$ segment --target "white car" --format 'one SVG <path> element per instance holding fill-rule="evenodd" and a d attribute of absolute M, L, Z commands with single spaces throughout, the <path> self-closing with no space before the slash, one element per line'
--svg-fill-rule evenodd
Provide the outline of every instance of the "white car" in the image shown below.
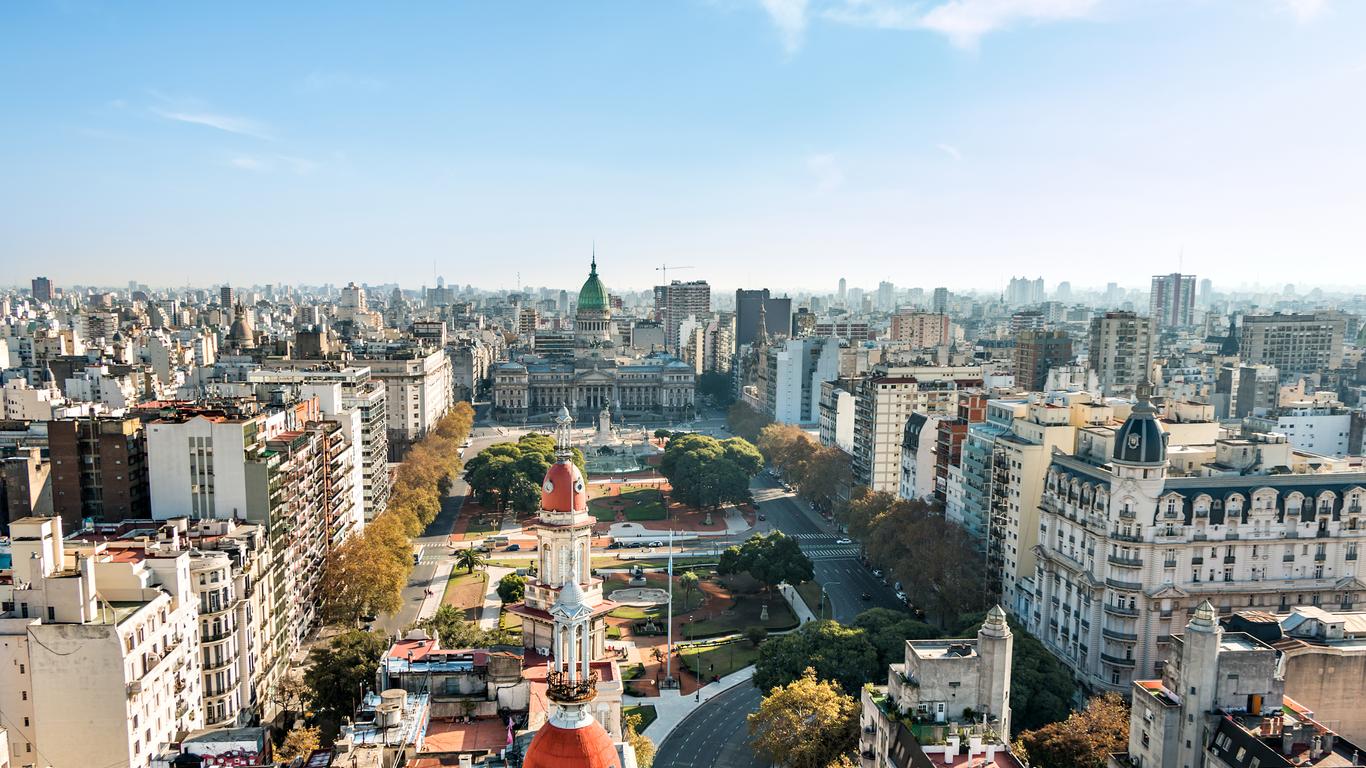
<path fill-rule="evenodd" d="M 850 538 L 845 537 L 841 537 L 835 541 L 835 544 L 840 545 L 846 545 L 854 543 Z"/>

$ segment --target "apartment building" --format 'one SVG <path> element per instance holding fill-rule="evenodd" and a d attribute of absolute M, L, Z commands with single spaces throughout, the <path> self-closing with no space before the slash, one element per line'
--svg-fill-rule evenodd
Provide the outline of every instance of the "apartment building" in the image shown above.
<path fill-rule="evenodd" d="M 838 379 L 840 341 L 833 337 L 821 338 L 807 337 L 783 340 L 763 349 L 758 381 L 759 392 L 768 414 L 776 423 L 812 425 L 819 423 L 821 382 Z"/>
<path fill-rule="evenodd" d="M 897 494 L 900 499 L 926 501 L 934 498 L 936 483 L 936 455 L 938 427 L 942 417 L 913 412 L 908 418 L 904 428 L 901 449 L 901 475 Z"/>
<path fill-rule="evenodd" d="M 886 685 L 864 687 L 861 696 L 859 764 L 862 768 L 891 768 L 895 766 L 929 766 L 974 765 L 1020 768 L 1022 764 L 1010 754 L 1010 695 L 1013 636 L 1003 611 L 998 605 L 989 611 L 975 638 L 905 641 L 904 662 L 890 665 Z"/>
<path fill-rule="evenodd" d="M 1120 429 L 1080 429 L 1075 456 L 1053 455 L 1041 499 L 1036 569 L 1027 620 L 1031 630 L 1090 686 L 1124 692 L 1134 680 L 1158 674 L 1172 650 L 1171 638 L 1198 604 L 1208 599 L 1224 614 L 1243 607 L 1287 613 L 1295 604 L 1349 607 L 1361 601 L 1366 585 L 1358 576 L 1357 562 L 1366 528 L 1361 514 L 1366 495 L 1366 474 L 1340 461 L 1295 452 L 1283 435 L 1262 435 L 1168 448 L 1175 440 L 1146 397 L 1141 397 Z"/>
<path fill-rule="evenodd" d="M 1087 365 L 1096 373 L 1102 393 L 1106 395 L 1132 395 L 1139 384 L 1151 378 L 1154 344 L 1154 331 L 1151 319 L 1131 312 L 1108 312 L 1091 320 Z"/>
<path fill-rule="evenodd" d="M 1132 682 L 1128 753 L 1109 756 L 1109 768 L 1167 768 L 1172 765 L 1193 768 L 1288 768 L 1292 766 L 1351 767 L 1366 766 L 1366 752 L 1317 719 L 1313 711 L 1286 694 L 1286 680 L 1277 649 L 1248 633 L 1227 631 L 1220 625 L 1214 605 L 1202 600 L 1182 632 L 1170 638 L 1171 654 L 1159 678 Z"/>
<path fill-rule="evenodd" d="M 1194 308 L 1196 276 L 1173 273 L 1166 275 L 1156 275 L 1152 277 L 1150 299 L 1150 314 L 1159 329 L 1191 327 L 1195 322 Z"/>
<path fill-rule="evenodd" d="M 1268 365 L 1276 367 L 1283 377 L 1290 375 L 1309 375 L 1334 370 L 1342 366 L 1347 322 L 1346 316 L 1339 312 L 1316 312 L 1303 314 L 1243 315 L 1239 350 L 1243 363 L 1251 365 Z"/>
<path fill-rule="evenodd" d="M 1018 387 L 1030 391 L 1045 391 L 1050 370 L 1070 364 L 1073 357 L 1072 342 L 1068 332 L 1061 330 L 1024 330 L 1017 334 L 1013 357 L 1015 382 Z"/>
<path fill-rule="evenodd" d="M 90 550 L 69 551 L 62 538 L 61 518 L 26 518 L 11 524 L 14 567 L 0 583 L 0 717 L 9 728 L 9 751 L 22 764 L 61 766 L 118 764 L 150 767 L 154 756 L 184 733 L 202 727 L 202 695 L 196 606 L 188 553 L 180 553 L 154 567 L 146 559 L 116 557 Z"/>
<path fill-rule="evenodd" d="M 888 339 L 905 344 L 915 349 L 927 349 L 949 344 L 951 340 L 950 329 L 950 320 L 947 314 L 904 311 L 892 315 Z"/>
<path fill-rule="evenodd" d="M 1249 415 L 1243 419 L 1244 429 L 1249 432 L 1260 433 L 1277 433 L 1285 435 L 1295 450 L 1340 458 L 1348 455 L 1352 420 L 1351 411 L 1339 403 L 1323 403 L 1310 400 L 1293 402 L 1284 406 Z"/>
<path fill-rule="evenodd" d="M 150 511 L 146 441 L 143 425 L 137 417 L 90 416 L 92 417 L 52 420 L 47 423 L 54 514 L 60 516 L 68 530 L 78 528 L 84 519 L 112 521 L 135 517 L 147 517 Z"/>
<path fill-rule="evenodd" d="M 353 365 L 368 367 L 373 378 L 384 383 L 386 390 L 386 415 L 391 460 L 398 460 L 411 444 L 425 435 L 454 405 L 454 381 L 450 359 L 443 349 L 434 350 L 418 347 L 391 350 L 382 358 L 371 356 L 354 360 Z"/>
<path fill-rule="evenodd" d="M 858 381 L 855 406 L 853 453 L 854 480 L 877 491 L 896 493 L 900 483 L 901 445 L 906 419 L 914 412 L 945 416 L 954 416 L 958 391 L 984 386 L 985 374 L 981 366 L 890 366 L 882 365 Z"/>
<path fill-rule="evenodd" d="M 654 286 L 654 301 L 655 319 L 663 324 L 666 340 L 666 351 L 680 356 L 682 345 L 680 331 L 684 322 L 691 319 L 704 323 L 711 311 L 711 288 L 705 280 L 685 281 L 674 280 L 668 285 Z"/>

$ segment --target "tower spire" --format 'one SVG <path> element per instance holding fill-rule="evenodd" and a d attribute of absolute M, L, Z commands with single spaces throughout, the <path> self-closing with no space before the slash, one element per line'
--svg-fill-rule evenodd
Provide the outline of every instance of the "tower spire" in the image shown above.
<path fill-rule="evenodd" d="M 592 246 L 592 255 L 590 269 L 590 275 L 597 275 L 596 266 L 596 245 L 594 239 Z"/>

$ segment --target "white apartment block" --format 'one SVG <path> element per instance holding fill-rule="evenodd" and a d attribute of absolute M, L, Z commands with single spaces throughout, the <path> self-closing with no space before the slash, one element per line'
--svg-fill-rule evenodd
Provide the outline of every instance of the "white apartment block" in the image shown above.
<path fill-rule="evenodd" d="M 935 471 L 936 457 L 936 433 L 941 417 L 914 412 L 906 421 L 901 449 L 901 476 L 897 494 L 900 499 L 927 501 L 933 499 L 936 483 Z"/>
<path fill-rule="evenodd" d="M 1352 416 L 1348 409 L 1339 404 L 1325 405 L 1308 402 L 1299 402 L 1264 413 L 1255 413 L 1246 417 L 1243 423 L 1246 430 L 1258 433 L 1274 432 L 1284 434 L 1294 449 L 1308 453 L 1341 458 L 1347 456 L 1349 450 Z"/>
<path fill-rule="evenodd" d="M 189 554 L 180 553 L 154 569 L 145 559 L 112 557 L 87 550 L 73 553 L 64 546 L 60 518 L 25 518 L 12 523 L 14 568 L 0 590 L 0 715 L 9 727 L 9 751 L 20 764 L 52 766 L 150 766 L 154 757 L 185 733 L 203 726 L 196 599 L 191 584 Z"/>
<path fill-rule="evenodd" d="M 1096 373 L 1102 393 L 1106 395 L 1132 395 L 1140 383 L 1151 379 L 1155 334 L 1151 319 L 1131 312 L 1108 312 L 1103 315 L 1092 319 L 1087 360 L 1090 369 Z"/>
<path fill-rule="evenodd" d="M 405 358 L 356 360 L 355 364 L 369 367 L 373 378 L 383 382 L 386 388 L 387 425 L 391 443 L 395 449 L 400 449 L 425 436 L 454 404 L 454 381 L 450 358 L 442 348 L 431 351 L 415 351 Z"/>
<path fill-rule="evenodd" d="M 955 416 L 958 390 L 983 387 L 985 374 L 981 366 L 879 366 L 858 382 L 856 395 L 853 448 L 854 481 L 868 486 L 873 490 L 896 494 L 900 483 L 901 446 L 906 419 L 914 412 L 945 416 Z"/>
<path fill-rule="evenodd" d="M 815 338 L 786 339 L 774 346 L 764 348 L 759 381 L 759 388 L 769 416 L 777 423 L 811 425 L 819 423 L 821 383 L 838 378 L 839 342 L 835 337 Z"/>
<path fill-rule="evenodd" d="M 1027 620 L 1032 631 L 1091 686 L 1124 693 L 1132 680 L 1159 674 L 1172 649 L 1170 639 L 1200 602 L 1207 600 L 1225 614 L 1244 607 L 1283 613 L 1298 605 L 1353 606 L 1366 592 L 1356 566 L 1366 529 L 1362 513 L 1366 495 L 1366 475 L 1343 462 L 1295 452 L 1282 435 L 1267 435 L 1168 449 L 1170 422 L 1158 423 L 1154 408 L 1142 397 L 1119 431 L 1082 430 L 1075 456 L 1053 455 L 1047 470 L 1041 499 L 1036 568 Z"/>
<path fill-rule="evenodd" d="M 825 381 L 820 384 L 821 389 L 819 409 L 820 431 L 820 441 L 822 445 L 834 445 L 849 454 L 853 450 L 855 395 L 840 381 Z"/>

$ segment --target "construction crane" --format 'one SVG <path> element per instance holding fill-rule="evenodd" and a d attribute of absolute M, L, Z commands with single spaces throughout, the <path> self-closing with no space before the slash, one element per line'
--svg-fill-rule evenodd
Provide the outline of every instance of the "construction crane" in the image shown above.
<path fill-rule="evenodd" d="M 668 285 L 667 271 L 671 269 L 675 270 L 690 269 L 695 267 L 690 265 L 682 266 L 678 266 L 663 264 L 661 266 L 656 268 L 656 271 L 660 271 L 664 274 L 662 275 L 664 284 Z"/>

